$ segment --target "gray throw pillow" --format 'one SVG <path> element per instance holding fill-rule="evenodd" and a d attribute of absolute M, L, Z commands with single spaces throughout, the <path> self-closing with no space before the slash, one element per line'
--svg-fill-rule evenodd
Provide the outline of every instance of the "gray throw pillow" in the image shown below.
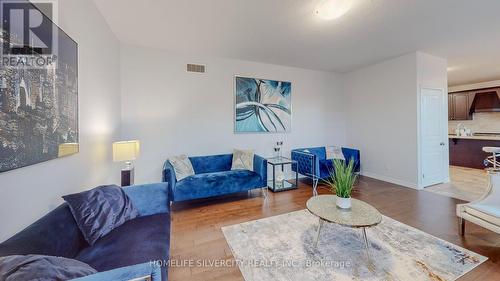
<path fill-rule="evenodd" d="M 115 228 L 134 218 L 138 217 L 139 213 L 123 190 L 123 189 L 115 185 L 109 185 L 107 186 L 102 186 L 86 191 L 79 193 L 63 196 L 63 198 L 67 203 L 79 228 L 87 242 L 92 245 L 100 238 L 112 231 Z"/>
<path fill-rule="evenodd" d="M 0 257 L 0 280 L 10 281 L 25 280 L 50 281 L 65 281 L 97 273 L 97 271 L 85 263 L 76 260 L 60 257 L 37 255 L 14 255 L 12 256 Z"/>
<path fill-rule="evenodd" d="M 254 154 L 253 150 L 246 150 L 234 149 L 233 152 L 232 165 L 231 170 L 248 170 L 253 171 L 253 166 Z"/>
<path fill-rule="evenodd" d="M 176 179 L 179 181 L 185 178 L 190 176 L 195 175 L 195 173 L 192 165 L 189 159 L 186 155 L 178 155 L 180 156 L 175 156 L 171 157 L 168 159 L 170 163 L 173 167 L 175 172 Z"/>
<path fill-rule="evenodd" d="M 326 159 L 332 159 L 345 160 L 345 158 L 342 151 L 342 148 L 337 146 L 327 146 L 326 148 L 325 146 L 326 152 Z"/>

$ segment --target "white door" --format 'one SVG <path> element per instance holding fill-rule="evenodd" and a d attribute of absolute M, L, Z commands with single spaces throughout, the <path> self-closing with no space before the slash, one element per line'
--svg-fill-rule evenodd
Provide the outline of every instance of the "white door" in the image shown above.
<path fill-rule="evenodd" d="M 421 146 L 421 182 L 423 187 L 443 183 L 446 178 L 445 166 L 447 166 L 445 162 L 447 158 L 445 156 L 447 146 L 444 138 L 445 122 L 444 102 L 443 91 L 436 89 L 429 89 L 421 88 Z"/>

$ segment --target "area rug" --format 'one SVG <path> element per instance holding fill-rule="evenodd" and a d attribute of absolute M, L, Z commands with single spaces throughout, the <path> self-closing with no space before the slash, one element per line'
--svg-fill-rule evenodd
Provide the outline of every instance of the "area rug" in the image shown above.
<path fill-rule="evenodd" d="M 286 214 L 225 227 L 222 230 L 238 265 L 246 281 L 296 281 L 312 280 L 316 281 L 347 280 L 400 280 L 404 281 L 431 280 L 455 280 L 488 259 L 485 257 L 435 237 L 385 216 L 383 216 L 382 223 L 367 230 L 371 254 L 371 260 L 367 255 L 361 229 L 355 229 L 328 223 L 322 229 L 318 247 L 313 246 L 318 225 L 318 219 L 306 210 Z"/>

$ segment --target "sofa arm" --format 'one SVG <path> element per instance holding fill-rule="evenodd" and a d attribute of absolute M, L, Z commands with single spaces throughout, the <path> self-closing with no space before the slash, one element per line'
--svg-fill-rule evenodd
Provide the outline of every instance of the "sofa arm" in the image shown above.
<path fill-rule="evenodd" d="M 258 173 L 260 175 L 262 182 L 262 186 L 260 187 L 264 187 L 267 186 L 267 160 L 264 158 L 258 155 L 254 155 L 253 168 L 254 166 L 254 172 Z"/>
<path fill-rule="evenodd" d="M 140 264 L 119 268 L 90 275 L 83 277 L 72 279 L 74 281 L 107 281 L 111 280 L 116 281 L 125 281 L 134 280 L 141 281 L 146 280 L 157 281 L 161 281 L 161 270 L 159 266 L 153 263 L 148 262 Z"/>
<path fill-rule="evenodd" d="M 342 148 L 342 152 L 346 160 L 347 161 L 351 161 L 349 160 L 353 159 L 355 163 L 355 172 L 360 172 L 360 164 L 361 166 L 360 159 L 360 151 L 356 149 L 348 148 Z"/>
<path fill-rule="evenodd" d="M 320 178 L 319 163 L 319 158 L 314 154 L 296 150 L 292 150 L 291 155 L 292 160 L 297 161 L 297 167 L 292 166 L 292 170 L 297 172 L 305 176 L 315 179 Z"/>
<path fill-rule="evenodd" d="M 175 171 L 173 167 L 169 161 L 167 159 L 164 164 L 162 174 L 162 181 L 168 183 L 168 188 L 170 201 L 174 201 L 174 193 L 177 181 L 175 174 Z"/>
<path fill-rule="evenodd" d="M 123 189 L 127 195 L 131 200 L 134 206 L 138 209 L 140 216 L 145 216 L 162 213 L 169 213 L 170 211 L 168 184 L 166 183 L 158 183 L 154 184 L 138 185 L 130 186 Z"/>

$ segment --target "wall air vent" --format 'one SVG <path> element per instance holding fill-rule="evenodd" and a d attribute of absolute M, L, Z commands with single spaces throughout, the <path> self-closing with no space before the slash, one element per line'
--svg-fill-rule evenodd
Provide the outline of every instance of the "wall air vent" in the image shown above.
<path fill-rule="evenodd" d="M 205 65 L 193 64 L 187 64 L 187 70 L 188 72 L 205 73 Z"/>

